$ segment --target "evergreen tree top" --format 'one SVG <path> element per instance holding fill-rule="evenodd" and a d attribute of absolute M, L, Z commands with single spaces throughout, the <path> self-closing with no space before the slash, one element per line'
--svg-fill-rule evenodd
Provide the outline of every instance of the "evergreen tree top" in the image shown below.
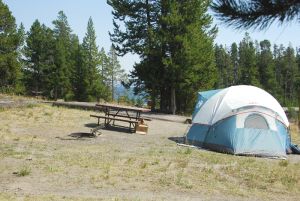
<path fill-rule="evenodd" d="M 0 34 L 4 34 L 15 33 L 16 29 L 16 25 L 14 16 L 12 14 L 7 5 L 2 2 L 2 0 L 0 0 L 0 11 L 1 15 L 0 22 Z"/>
<path fill-rule="evenodd" d="M 59 36 L 65 38 L 69 38 L 72 31 L 71 27 L 70 27 L 68 22 L 67 17 L 63 11 L 59 11 L 57 19 L 52 22 L 54 24 L 54 28 L 53 30 L 56 36 Z"/>
<path fill-rule="evenodd" d="M 248 28 L 252 27 L 256 28 L 263 29 L 267 27 L 276 20 L 282 23 L 294 20 L 296 18 L 299 22 L 300 9 L 300 5 L 299 0 L 254 0 L 250 1 L 230 0 L 215 0 L 212 5 L 212 9 L 216 12 L 218 17 L 223 21 L 237 28 L 241 28 L 243 27 Z"/>
<path fill-rule="evenodd" d="M 86 48 L 93 50 L 98 52 L 98 48 L 96 44 L 96 35 L 93 22 L 91 16 L 88 21 L 87 27 L 87 31 L 84 38 L 83 39 L 83 47 Z"/>

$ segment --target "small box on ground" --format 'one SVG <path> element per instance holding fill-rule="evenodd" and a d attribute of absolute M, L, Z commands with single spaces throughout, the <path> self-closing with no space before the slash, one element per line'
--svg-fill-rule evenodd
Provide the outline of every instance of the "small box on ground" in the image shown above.
<path fill-rule="evenodd" d="M 137 134 L 141 134 L 146 135 L 148 131 L 148 125 L 144 123 L 144 121 L 143 120 L 139 122 L 136 126 L 136 132 Z"/>

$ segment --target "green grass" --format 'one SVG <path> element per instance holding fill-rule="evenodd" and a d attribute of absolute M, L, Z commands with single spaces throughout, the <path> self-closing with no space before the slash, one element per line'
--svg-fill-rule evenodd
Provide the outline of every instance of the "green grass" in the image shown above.
<path fill-rule="evenodd" d="M 279 165 L 279 166 L 283 167 L 287 167 L 289 163 L 287 160 L 283 160 L 278 163 Z"/>
<path fill-rule="evenodd" d="M 31 168 L 27 166 L 22 167 L 17 173 L 16 171 L 16 175 L 19 177 L 22 177 L 27 176 L 31 174 Z"/>
<path fill-rule="evenodd" d="M 6 111 L 7 109 L 3 107 L 0 107 L 0 113 Z"/>
<path fill-rule="evenodd" d="M 0 201 L 16 201 L 17 200 L 13 194 L 9 194 L 0 192 Z"/>

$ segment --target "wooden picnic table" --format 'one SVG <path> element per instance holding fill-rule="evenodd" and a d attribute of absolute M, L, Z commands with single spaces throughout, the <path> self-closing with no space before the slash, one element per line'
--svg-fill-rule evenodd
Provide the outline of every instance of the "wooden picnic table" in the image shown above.
<path fill-rule="evenodd" d="M 141 115 L 142 112 L 150 112 L 150 109 L 135 107 L 119 105 L 109 104 L 96 104 L 96 109 L 103 111 L 105 115 L 104 116 L 98 115 L 89 115 L 92 117 L 98 118 L 98 125 L 100 125 L 100 119 L 104 119 L 104 123 L 105 127 L 107 127 L 111 125 L 115 125 L 115 121 L 125 122 L 129 123 L 129 130 L 133 132 L 137 131 L 136 130 L 136 126 L 138 122 L 142 120 Z"/>

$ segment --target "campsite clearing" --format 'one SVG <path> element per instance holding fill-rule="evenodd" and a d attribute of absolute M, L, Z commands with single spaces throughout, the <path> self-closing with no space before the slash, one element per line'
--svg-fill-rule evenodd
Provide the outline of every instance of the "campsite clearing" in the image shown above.
<path fill-rule="evenodd" d="M 147 200 L 280 200 L 298 200 L 300 196 L 300 156 L 294 155 L 289 155 L 287 160 L 276 160 L 261 158 L 235 156 L 197 149 L 177 146 L 176 141 L 180 140 L 187 128 L 187 124 L 176 122 L 156 120 L 149 122 L 149 131 L 148 135 L 129 134 L 120 130 L 101 130 L 102 134 L 97 137 L 91 136 L 89 132 L 95 121 L 89 117 L 90 111 L 54 107 L 44 104 L 34 106 L 3 109 L 0 113 L 0 200 Z M 292 137 L 294 142 L 300 144 L 300 137 L 297 128 L 292 126 Z"/>

